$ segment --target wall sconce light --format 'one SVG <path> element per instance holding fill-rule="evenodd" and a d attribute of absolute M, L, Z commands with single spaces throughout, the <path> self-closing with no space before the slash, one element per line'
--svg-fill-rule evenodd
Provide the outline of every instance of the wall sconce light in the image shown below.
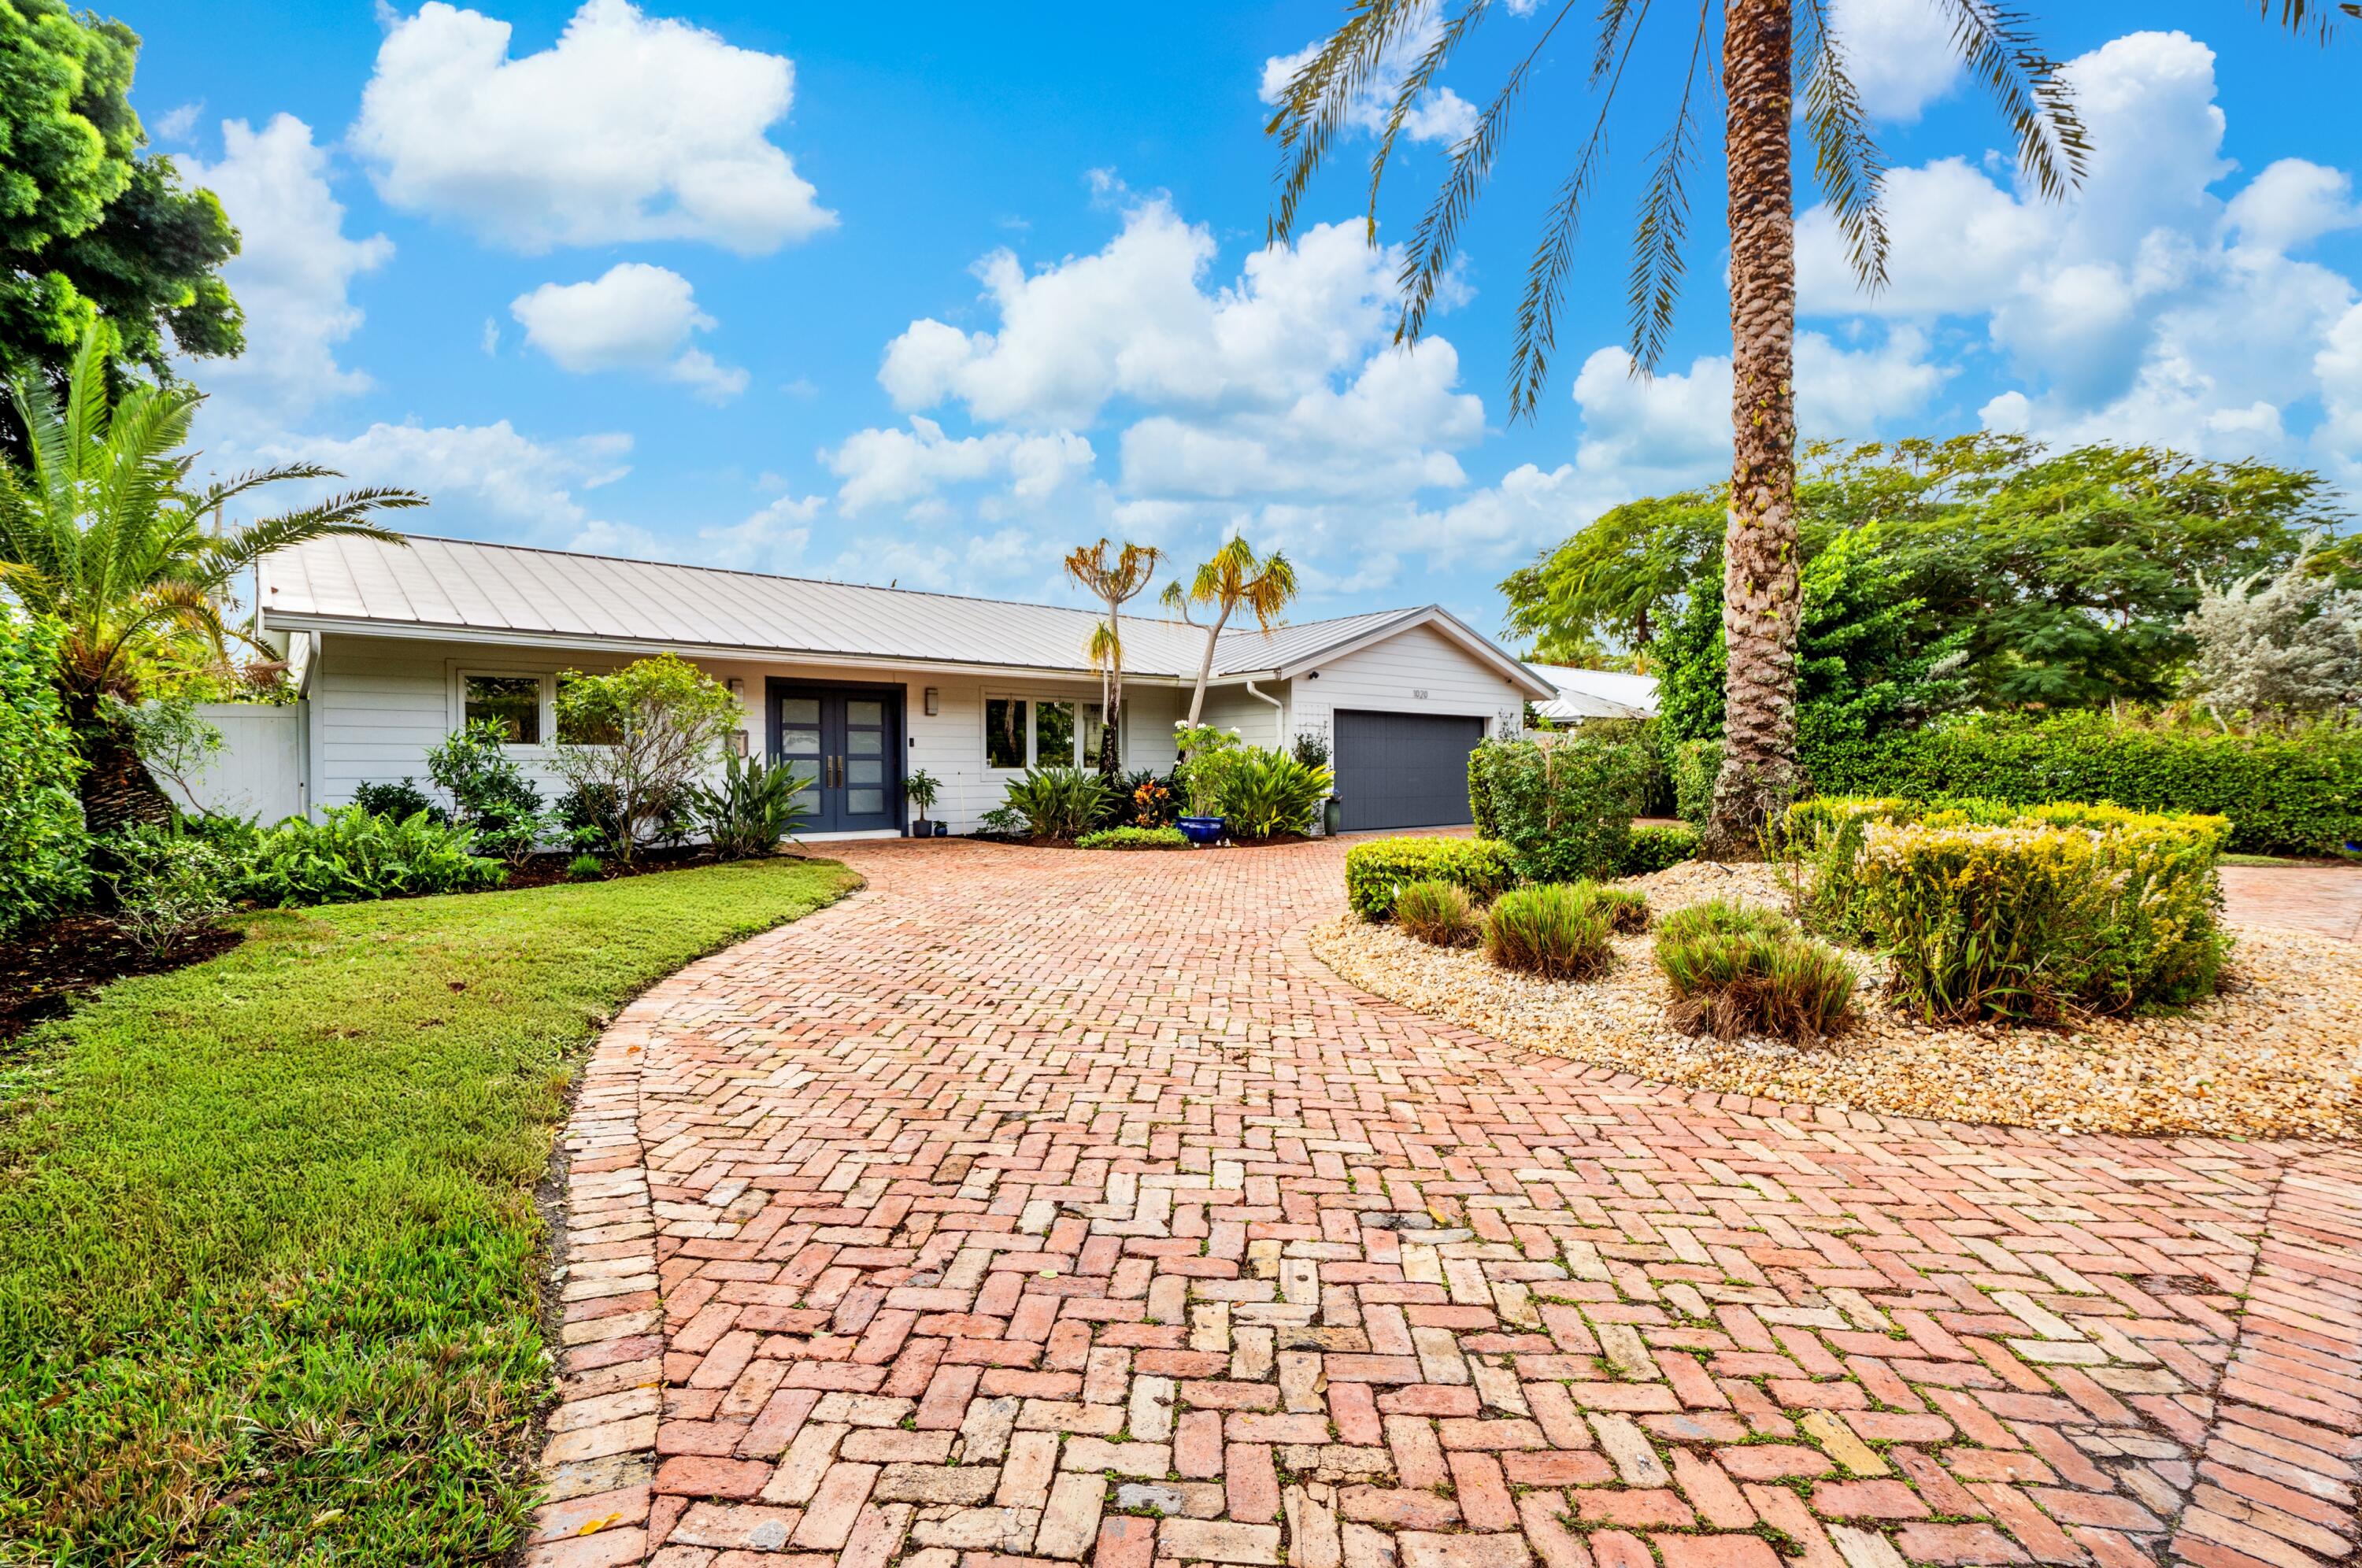
<path fill-rule="evenodd" d="M 743 728 L 731 733 L 728 741 L 728 748 L 733 755 L 743 758 L 748 755 L 749 738 L 748 732 Z"/>
<path fill-rule="evenodd" d="M 936 716 L 939 712 L 939 698 L 938 690 L 933 687 L 923 688 L 923 712 L 929 716 Z"/>
<path fill-rule="evenodd" d="M 745 687 L 744 679 L 733 677 L 726 679 L 726 690 L 734 697 L 743 697 Z"/>

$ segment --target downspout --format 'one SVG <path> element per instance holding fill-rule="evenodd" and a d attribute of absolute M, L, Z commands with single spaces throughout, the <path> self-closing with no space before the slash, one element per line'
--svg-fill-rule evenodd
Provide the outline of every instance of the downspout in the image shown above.
<path fill-rule="evenodd" d="M 1252 678 L 1243 682 L 1245 690 L 1253 696 L 1272 705 L 1275 710 L 1275 733 L 1274 750 L 1283 749 L 1286 737 L 1278 732 L 1284 727 L 1285 705 L 1281 700 L 1260 690 Z"/>

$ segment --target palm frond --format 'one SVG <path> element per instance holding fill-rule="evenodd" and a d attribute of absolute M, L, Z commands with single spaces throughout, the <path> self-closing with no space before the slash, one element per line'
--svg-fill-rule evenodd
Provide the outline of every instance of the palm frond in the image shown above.
<path fill-rule="evenodd" d="M 362 521 L 373 511 L 403 509 L 425 504 L 425 497 L 406 490 L 370 488 L 331 497 L 315 506 L 250 524 L 231 536 L 204 538 L 195 545 L 194 553 L 203 558 L 206 580 L 225 581 L 249 564 L 276 550 L 327 536 L 353 537 L 399 545 L 407 542 L 403 534 Z"/>
<path fill-rule="evenodd" d="M 1284 243 L 1292 236 L 1302 198 L 1352 107 L 1403 39 L 1415 35 L 1435 0 L 1357 0 L 1348 18 L 1291 80 L 1265 130 L 1279 139 L 1281 154 L 1280 195 L 1267 229 L 1270 242 Z"/>
<path fill-rule="evenodd" d="M 1628 290 L 1631 352 L 1637 368 L 1652 374 L 1660 362 L 1672 326 L 1675 303 L 1684 271 L 1683 244 L 1686 237 L 1687 202 L 1683 174 L 1694 152 L 1693 99 L 1707 30 L 1710 0 L 1702 0 L 1690 58 L 1673 124 L 1658 149 L 1658 161 L 1645 189 L 1634 241 L 1634 258 Z"/>
<path fill-rule="evenodd" d="M 192 497 L 190 503 L 193 511 L 208 512 L 226 502 L 261 486 L 283 481 L 342 478 L 339 471 L 316 463 L 298 462 L 244 471 L 226 480 L 215 482 Z"/>
<path fill-rule="evenodd" d="M 1416 344 L 1423 332 L 1425 317 L 1455 253 L 1461 226 L 1489 174 L 1506 128 L 1508 116 L 1544 46 L 1573 8 L 1573 0 L 1564 0 L 1527 55 L 1513 68 L 1479 118 L 1476 128 L 1453 149 L 1451 170 L 1420 223 L 1406 253 L 1399 280 L 1405 297 L 1395 337 L 1398 344 Z"/>
<path fill-rule="evenodd" d="M 2323 46 L 2333 41 L 2339 15 L 2352 20 L 2362 21 L 2362 0 L 2342 0 L 2334 6 L 2300 0 L 2277 0 L 2281 25 L 2294 32 L 2312 31 Z M 2276 0 L 2258 0 L 2260 18 L 2268 23 L 2272 17 Z"/>
<path fill-rule="evenodd" d="M 2059 63 L 2046 55 L 2035 40 L 2029 17 L 1989 0 L 1940 0 L 1952 17 L 1955 49 L 2009 122 L 2017 141 L 2019 163 L 2047 199 L 2060 199 L 2080 184 L 2088 168 L 2089 143 Z"/>
<path fill-rule="evenodd" d="M 1608 75 L 1620 55 L 1619 45 L 1625 42 L 1625 27 L 1638 21 L 1639 15 L 1646 10 L 1646 0 L 1603 0 L 1588 83 L 1595 90 Z"/>
<path fill-rule="evenodd" d="M 1379 194 L 1383 176 L 1401 130 L 1419 98 L 1423 96 L 1452 53 L 1481 21 L 1490 7 L 1490 0 L 1467 0 L 1457 15 L 1441 29 L 1400 85 L 1372 160 L 1367 203 L 1368 235 L 1374 241 Z"/>
<path fill-rule="evenodd" d="M 1863 287 L 1873 292 L 1886 287 L 1889 242 L 1882 208 L 1885 160 L 1871 131 L 1868 115 L 1848 71 L 1840 42 L 1831 28 L 1826 0 L 1804 0 L 1797 16 L 1805 36 L 1801 55 L 1806 63 L 1804 118 L 1814 148 L 1816 173 L 1847 240 L 1849 265 Z"/>
<path fill-rule="evenodd" d="M 1555 343 L 1556 316 L 1580 224 L 1582 204 L 1605 152 L 1607 117 L 1625 71 L 1628 66 L 1649 0 L 1644 0 L 1627 32 L 1624 49 L 1614 69 L 1593 127 L 1570 173 L 1554 200 L 1541 240 L 1529 267 L 1527 284 L 1519 304 L 1509 372 L 1511 421 L 1534 415 Z"/>

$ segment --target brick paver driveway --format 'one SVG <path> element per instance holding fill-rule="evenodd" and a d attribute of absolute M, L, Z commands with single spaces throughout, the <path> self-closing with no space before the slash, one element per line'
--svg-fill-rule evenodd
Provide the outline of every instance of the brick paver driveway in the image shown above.
<path fill-rule="evenodd" d="M 1297 933 L 1338 906 L 1339 846 L 1120 858 L 952 844 L 851 849 L 872 888 L 850 902 L 689 968 L 635 1003 L 602 1043 L 571 1128 L 561 1382 L 535 1563 L 1008 1568 L 1018 1561 L 1418 1568 L 1894 1568 L 1904 1561 L 2296 1567 L 2351 1561 L 2362 1387 L 2362 1165 L 2352 1149 L 2084 1137 L 1921 1123 L 1680 1092 L 1508 1049 L 1351 991 L 1317 965 Z"/>

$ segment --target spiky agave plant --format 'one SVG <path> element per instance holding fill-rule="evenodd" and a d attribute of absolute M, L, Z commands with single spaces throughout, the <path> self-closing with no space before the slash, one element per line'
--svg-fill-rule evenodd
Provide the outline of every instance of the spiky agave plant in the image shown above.
<path fill-rule="evenodd" d="M 162 820 L 170 807 L 142 768 L 125 725 L 109 717 L 103 698 L 137 699 L 139 660 L 173 638 L 194 636 L 222 657 L 229 641 L 247 639 L 224 618 L 226 590 L 239 573 L 273 550 L 326 536 L 348 535 L 399 542 L 400 537 L 364 521 L 372 513 L 425 504 L 425 497 L 404 489 L 363 488 L 241 527 L 208 532 L 205 520 L 227 502 L 274 482 L 339 477 L 313 463 L 279 465 L 196 488 L 188 482 L 195 454 L 184 449 L 203 394 L 184 384 L 133 383 L 110 403 L 106 378 L 114 338 L 105 324 L 94 324 L 83 338 L 61 396 L 38 370 L 16 377 L 9 389 L 29 455 L 28 464 L 0 463 L 0 583 L 28 612 L 61 628 L 59 691 L 89 765 L 80 785 L 89 827 L 102 834 L 131 820 Z"/>
<path fill-rule="evenodd" d="M 1854 273 L 1867 288 L 1883 285 L 1888 245 L 1881 202 L 1884 164 L 1824 0 L 1697 0 L 1669 127 L 1653 150 L 1637 218 L 1628 293 L 1634 370 L 1650 374 L 1661 359 L 1683 271 L 1689 201 L 1684 178 L 1698 151 L 1702 66 L 1719 18 L 1731 270 L 1734 459 L 1726 531 L 1724 624 L 1728 651 L 1727 738 L 1705 847 L 1716 856 L 1751 855 L 1761 823 L 1794 793 L 1799 567 L 1794 513 L 1794 275 L 1791 127 L 1799 95 L 1816 173 L 1845 236 Z M 1546 381 L 1561 304 L 1585 199 L 1605 159 L 1610 110 L 1632 63 L 1652 0 L 1557 0 L 1451 158 L 1449 170 L 1404 254 L 1396 342 L 1415 345 L 1455 257 L 1463 223 L 1504 143 L 1510 115 L 1562 26 L 1596 6 L 1588 81 L 1598 108 L 1545 215 L 1518 308 L 1508 381 L 1512 417 L 1530 417 Z M 1409 114 L 1496 5 L 1496 0 L 1355 0 L 1346 19 L 1292 77 L 1268 128 L 1281 149 L 1280 187 L 1268 228 L 1275 243 L 1292 235 L 1311 181 L 1352 111 L 1397 62 L 1407 60 L 1371 161 L 1367 216 L 1374 243 L 1381 180 Z M 1993 0 L 1934 0 L 1952 22 L 1952 44 L 2011 125 L 2020 166 L 2045 197 L 2063 197 L 2081 178 L 2088 149 L 2067 82 L 2036 41 L 2027 17 Z M 2257 0 L 2261 17 L 2330 40 L 2340 17 L 2362 18 L 2362 3 Z"/>

